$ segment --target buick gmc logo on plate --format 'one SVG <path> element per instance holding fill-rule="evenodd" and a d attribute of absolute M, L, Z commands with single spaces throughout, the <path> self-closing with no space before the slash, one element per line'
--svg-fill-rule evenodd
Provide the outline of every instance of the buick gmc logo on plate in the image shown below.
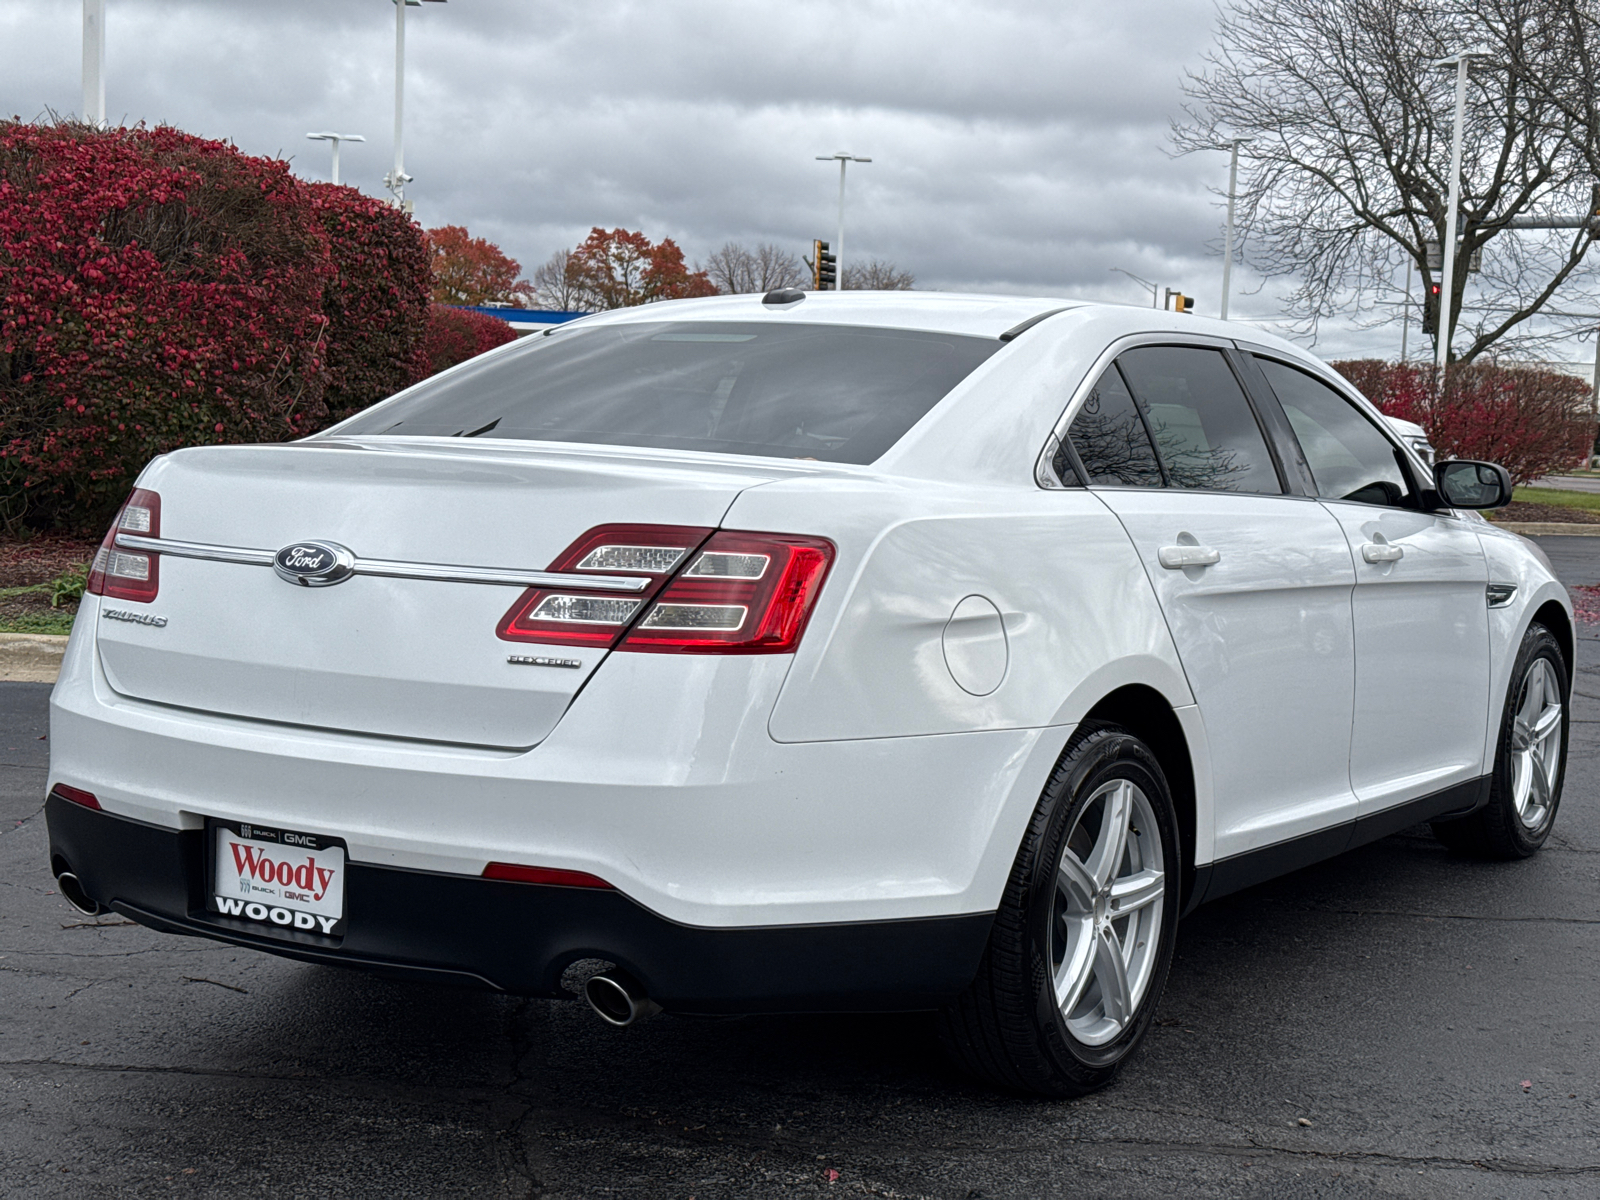
<path fill-rule="evenodd" d="M 279 576 L 289 582 L 308 587 L 328 586 L 342 582 L 354 573 L 354 554 L 346 548 L 335 543 L 318 541 L 303 541 L 290 544 L 279 551 L 274 558 L 274 569 Z"/>

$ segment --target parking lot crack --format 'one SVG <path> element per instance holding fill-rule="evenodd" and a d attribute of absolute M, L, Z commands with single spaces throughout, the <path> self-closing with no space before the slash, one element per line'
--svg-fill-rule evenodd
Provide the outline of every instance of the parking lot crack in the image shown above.
<path fill-rule="evenodd" d="M 532 1001 L 521 997 L 507 1015 L 506 1034 L 509 1052 L 509 1079 L 502 1091 L 510 1109 L 507 1119 L 498 1122 L 495 1131 L 497 1142 L 504 1147 L 507 1169 L 526 1185 L 522 1195 L 529 1200 L 542 1194 L 545 1188 L 535 1168 L 526 1127 L 538 1108 L 527 1094 L 532 1082 L 525 1070 L 525 1062 L 534 1049 L 533 1039 L 529 1036 L 527 1024 Z"/>

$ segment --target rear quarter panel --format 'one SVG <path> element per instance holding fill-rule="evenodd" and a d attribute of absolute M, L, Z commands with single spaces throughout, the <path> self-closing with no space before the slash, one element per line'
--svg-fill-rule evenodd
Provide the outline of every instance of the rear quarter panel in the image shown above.
<path fill-rule="evenodd" d="M 1076 723 L 1106 693 L 1129 682 L 1152 685 L 1176 707 L 1193 703 L 1165 624 L 1136 553 L 1115 517 L 1088 492 L 947 485 L 889 479 L 815 479 L 760 486 L 742 493 L 725 520 L 728 527 L 825 535 L 839 547 L 836 561 L 769 721 L 770 734 L 779 742 L 861 739 L 1038 727 Z M 998 685 L 981 696 L 958 683 L 947 662 L 947 649 L 964 634 L 950 623 L 959 603 L 970 597 L 985 597 L 1000 614 L 1003 659 Z"/>

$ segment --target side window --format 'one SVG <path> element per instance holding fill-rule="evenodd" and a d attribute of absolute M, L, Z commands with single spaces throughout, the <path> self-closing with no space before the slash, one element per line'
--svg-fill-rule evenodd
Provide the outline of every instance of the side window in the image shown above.
<path fill-rule="evenodd" d="M 1396 449 L 1365 415 L 1335 390 L 1302 370 L 1259 357 L 1258 363 L 1281 404 L 1304 453 L 1320 497 L 1386 506 L 1415 507 L 1415 501 L 1399 462 Z"/>
<path fill-rule="evenodd" d="M 1115 486 L 1161 487 L 1164 481 L 1144 423 L 1116 365 L 1112 363 L 1100 377 L 1070 427 L 1069 437 L 1093 484 Z"/>
<path fill-rule="evenodd" d="M 1128 385 L 1143 406 L 1171 487 L 1281 495 L 1282 487 L 1264 435 L 1244 393 L 1221 351 L 1198 347 L 1156 346 L 1130 350 L 1117 359 Z"/>

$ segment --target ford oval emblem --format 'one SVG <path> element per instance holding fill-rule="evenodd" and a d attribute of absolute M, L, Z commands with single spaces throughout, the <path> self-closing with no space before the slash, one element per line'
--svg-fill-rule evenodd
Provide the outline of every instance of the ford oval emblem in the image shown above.
<path fill-rule="evenodd" d="M 301 541 L 286 546 L 275 555 L 273 565 L 277 574 L 286 581 L 308 587 L 329 586 L 343 582 L 354 573 L 355 557 L 351 551 L 336 543 L 317 541 Z"/>

